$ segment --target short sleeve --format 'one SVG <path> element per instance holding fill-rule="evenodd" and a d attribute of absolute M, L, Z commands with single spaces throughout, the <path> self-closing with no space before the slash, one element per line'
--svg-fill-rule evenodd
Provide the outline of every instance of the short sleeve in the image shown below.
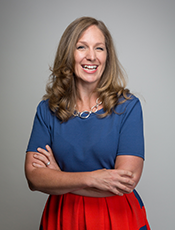
<path fill-rule="evenodd" d="M 123 114 L 123 117 L 121 122 L 119 138 L 118 152 L 117 155 L 131 155 L 138 156 L 144 159 L 144 144 L 143 123 L 143 119 L 142 110 L 140 102 L 138 98 L 134 97 L 133 99 L 129 100 L 128 101 L 127 105 Z"/>
<path fill-rule="evenodd" d="M 45 149 L 46 144 L 51 145 L 51 138 L 49 126 L 49 109 L 47 101 L 41 101 L 38 106 L 37 109 L 34 120 L 33 125 L 33 126 L 27 149 L 26 152 L 29 151 L 37 152 L 37 148 L 40 147 Z"/>

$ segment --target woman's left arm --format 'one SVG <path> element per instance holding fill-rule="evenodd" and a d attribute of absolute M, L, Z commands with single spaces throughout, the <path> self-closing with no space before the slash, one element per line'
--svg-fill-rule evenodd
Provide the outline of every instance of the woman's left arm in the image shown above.
<path fill-rule="evenodd" d="M 133 179 L 135 183 L 133 187 L 132 185 L 132 189 L 134 189 L 138 183 L 140 179 L 142 173 L 143 167 L 143 162 L 144 162 L 143 158 L 137 156 L 129 155 L 120 155 L 116 157 L 115 165 L 115 169 L 119 169 L 126 170 L 131 172 L 133 176 L 132 179 Z"/>

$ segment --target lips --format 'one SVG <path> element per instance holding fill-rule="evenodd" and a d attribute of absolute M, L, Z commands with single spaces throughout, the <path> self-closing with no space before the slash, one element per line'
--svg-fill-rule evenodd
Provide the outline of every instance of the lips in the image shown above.
<path fill-rule="evenodd" d="M 98 67 L 98 65 L 82 65 L 82 68 L 87 71 L 95 71 Z"/>

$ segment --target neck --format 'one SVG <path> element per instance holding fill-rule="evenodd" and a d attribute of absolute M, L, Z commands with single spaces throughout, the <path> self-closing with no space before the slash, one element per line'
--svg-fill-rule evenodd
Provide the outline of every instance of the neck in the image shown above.
<path fill-rule="evenodd" d="M 76 101 L 76 107 L 79 111 L 90 110 L 92 106 L 94 106 L 96 103 L 96 99 L 98 98 L 98 94 L 95 92 L 94 91 L 95 88 L 92 88 L 92 86 L 85 84 L 86 85 L 78 84 L 77 83 L 78 97 Z"/>
<path fill-rule="evenodd" d="M 98 97 L 97 94 L 87 95 L 83 95 L 85 94 L 81 95 L 80 96 L 79 100 L 78 98 L 76 102 L 76 107 L 80 112 L 85 110 L 89 111 L 93 105 L 94 106 L 96 103 L 96 101 Z"/>

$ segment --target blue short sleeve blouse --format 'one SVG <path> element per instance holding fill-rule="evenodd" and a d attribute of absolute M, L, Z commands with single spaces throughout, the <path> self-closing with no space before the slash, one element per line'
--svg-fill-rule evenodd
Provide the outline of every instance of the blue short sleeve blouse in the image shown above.
<path fill-rule="evenodd" d="M 30 138 L 27 149 L 29 151 L 37 152 L 38 147 L 44 148 L 48 144 L 52 149 L 56 160 L 60 167 L 64 171 L 73 172 L 90 171 L 104 168 L 109 169 L 114 168 L 115 160 L 118 155 L 131 155 L 140 157 L 144 159 L 144 147 L 143 124 L 142 111 L 139 99 L 132 95 L 131 99 L 117 106 L 112 114 L 104 118 L 101 118 L 97 115 L 104 113 L 103 109 L 99 110 L 96 114 L 91 114 L 89 118 L 85 119 L 78 117 L 73 117 L 66 122 L 62 123 L 60 121 L 50 110 L 48 104 L 48 100 L 39 102 L 37 109 Z"/>

